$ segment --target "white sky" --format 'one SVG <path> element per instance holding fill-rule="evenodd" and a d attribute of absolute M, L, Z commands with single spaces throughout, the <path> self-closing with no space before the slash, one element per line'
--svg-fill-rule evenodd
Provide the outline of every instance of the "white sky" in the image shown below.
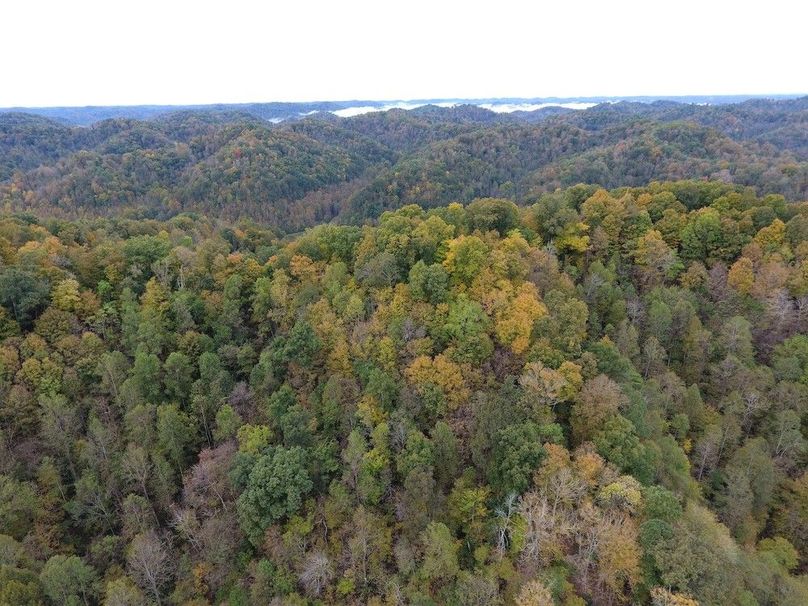
<path fill-rule="evenodd" d="M 808 5 L 804 0 L 705 0 L 645 1 L 496 0 L 484 4 L 473 0 L 345 1 L 309 1 L 103 0 L 4 0 L 0 12 L 0 106 L 98 105 L 380 99 L 717 94 L 808 93 L 808 47 L 805 42 Z"/>

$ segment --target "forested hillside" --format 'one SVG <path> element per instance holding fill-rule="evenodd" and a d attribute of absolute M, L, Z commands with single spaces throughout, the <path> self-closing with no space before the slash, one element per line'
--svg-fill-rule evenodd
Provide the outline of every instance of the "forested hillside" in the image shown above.
<path fill-rule="evenodd" d="M 781 194 L 791 201 L 808 198 L 808 98 L 774 101 L 756 100 L 735 104 L 704 106 L 669 102 L 604 104 L 582 111 L 545 111 L 499 114 L 473 106 L 446 108 L 428 106 L 409 111 L 397 109 L 343 119 L 325 113 L 274 125 L 244 111 L 188 111 L 160 114 L 148 120 L 110 119 L 85 127 L 70 127 L 41 117 L 11 113 L 0 114 L 0 200 L 7 211 L 33 209 L 64 218 L 119 215 L 164 220 L 184 211 L 201 212 L 229 220 L 252 219 L 292 233 L 326 221 L 357 223 L 376 219 L 381 212 L 414 203 L 428 208 L 493 196 L 512 200 L 520 205 L 534 203 L 542 193 L 584 182 L 609 188 L 683 179 L 710 179 L 753 188 L 758 195 Z"/>
<path fill-rule="evenodd" d="M 808 218 L 804 101 L 707 108 L 609 106 L 530 122 L 472 110 L 393 112 L 343 120 L 305 120 L 270 128 L 252 118 L 185 113 L 148 122 L 116 120 L 77 130 L 30 118 L 1 116 L 5 214 L 0 219 L 0 604 L 457 605 L 580 606 L 587 604 L 802 606 L 808 603 Z M 282 232 L 334 218 L 374 224 L 317 226 L 290 237 Z"/>

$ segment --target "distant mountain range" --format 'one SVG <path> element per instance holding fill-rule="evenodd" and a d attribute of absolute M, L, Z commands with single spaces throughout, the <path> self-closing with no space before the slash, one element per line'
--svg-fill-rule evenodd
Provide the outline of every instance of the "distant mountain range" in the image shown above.
<path fill-rule="evenodd" d="M 733 104 L 752 99 L 767 99 L 778 100 L 795 98 L 801 95 L 703 95 L 699 96 L 635 96 L 613 97 L 604 96 L 576 97 L 497 98 L 467 99 L 374 100 L 325 101 L 292 103 L 284 102 L 229 104 L 183 105 L 88 106 L 84 107 L 22 107 L 0 108 L 0 113 L 21 112 L 46 117 L 67 125 L 86 126 L 102 120 L 122 118 L 144 120 L 160 115 L 177 111 L 238 112 L 276 123 L 290 119 L 296 119 L 319 113 L 332 113 L 341 117 L 349 117 L 375 111 L 383 111 L 395 108 L 413 109 L 427 105 L 450 107 L 462 105 L 475 105 L 499 113 L 539 111 L 545 108 L 558 109 L 583 109 L 602 103 L 614 103 L 622 101 L 645 103 L 664 101 L 688 104 L 712 105 Z"/>
<path fill-rule="evenodd" d="M 612 100 L 578 111 L 569 108 L 595 102 L 590 99 L 475 100 L 474 104 L 456 105 L 453 99 L 384 110 L 394 104 L 359 101 L 354 103 L 222 105 L 180 109 L 169 107 L 55 109 L 0 113 L 0 208 L 66 217 L 121 215 L 164 219 L 182 212 L 199 212 L 231 220 L 250 219 L 290 232 L 328 221 L 359 222 L 376 219 L 382 212 L 412 203 L 428 208 L 493 196 L 528 205 L 548 192 L 582 183 L 609 189 L 685 179 L 717 179 L 739 190 L 750 186 L 758 195 L 779 194 L 792 201 L 808 200 L 808 98 L 750 99 L 735 104 L 730 97 L 687 97 L 687 103 L 669 99 Z"/>

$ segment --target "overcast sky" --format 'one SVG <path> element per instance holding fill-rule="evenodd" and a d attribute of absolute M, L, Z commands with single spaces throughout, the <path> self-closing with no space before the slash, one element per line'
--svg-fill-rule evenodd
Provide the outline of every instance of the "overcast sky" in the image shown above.
<path fill-rule="evenodd" d="M 317 2 L 141 0 L 4 0 L 0 14 L 0 106 L 33 106 L 390 99 L 504 97 L 808 93 L 808 47 L 805 43 L 808 4 L 796 0 L 768 0 L 760 3 L 717 0 L 635 1 L 496 0 L 486 3 L 438 0 Z"/>

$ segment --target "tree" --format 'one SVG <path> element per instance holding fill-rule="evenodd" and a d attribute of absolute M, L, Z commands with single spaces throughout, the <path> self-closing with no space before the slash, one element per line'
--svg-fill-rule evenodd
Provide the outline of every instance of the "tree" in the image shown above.
<path fill-rule="evenodd" d="M 467 362 L 479 364 L 490 356 L 493 350 L 493 345 L 488 334 L 490 320 L 480 304 L 470 299 L 465 295 L 461 295 L 449 303 L 448 315 L 443 323 L 436 332 L 438 337 L 445 341 L 453 348 L 452 357 L 457 362 Z"/>
<path fill-rule="evenodd" d="M 651 455 L 637 437 L 634 425 L 627 419 L 619 414 L 605 421 L 601 430 L 595 434 L 594 440 L 598 453 L 624 471 L 631 474 L 644 483 L 649 483 L 653 480 L 654 472 Z"/>
<path fill-rule="evenodd" d="M 556 247 L 560 252 L 572 255 L 584 253 L 590 247 L 590 236 L 586 234 L 589 230 L 589 225 L 583 222 L 569 222 L 563 229 L 554 241 Z"/>
<path fill-rule="evenodd" d="M 127 577 L 122 577 L 117 579 L 107 582 L 104 593 L 105 597 L 103 603 L 104 606 L 139 606 L 145 602 L 145 597 L 137 586 Z"/>
<path fill-rule="evenodd" d="M 164 588 L 173 575 L 171 556 L 163 541 L 155 531 L 151 530 L 147 532 L 136 535 L 129 546 L 127 554 L 127 566 L 130 574 L 141 589 L 151 595 L 157 604 L 162 604 Z"/>
<path fill-rule="evenodd" d="M 402 531 L 404 535 L 414 539 L 426 526 L 432 519 L 436 511 L 436 507 L 440 501 L 440 495 L 436 494 L 436 484 L 430 467 L 416 467 L 406 475 L 396 500 L 397 504 L 397 518 L 401 520 L 403 526 Z"/>
<path fill-rule="evenodd" d="M 9 476 L 0 473 L 0 533 L 9 535 L 21 541 L 31 527 L 36 506 L 36 495 L 32 484 L 25 482 L 20 482 Z"/>
<path fill-rule="evenodd" d="M 787 570 L 792 570 L 796 568 L 799 561 L 799 555 L 794 547 L 789 541 L 782 537 L 774 537 L 772 538 L 765 538 L 758 543 L 758 551 L 762 553 L 770 553 L 783 568 Z"/>
<path fill-rule="evenodd" d="M 183 352 L 175 351 L 169 354 L 163 366 L 165 392 L 170 400 L 181 403 L 185 402 L 189 399 L 193 377 L 192 378 L 193 369 L 189 359 Z"/>
<path fill-rule="evenodd" d="M 43 603 L 40 589 L 37 577 L 33 572 L 9 566 L 0 566 L 0 603 L 17 606 L 39 606 Z"/>
<path fill-rule="evenodd" d="M 225 404 L 217 411 L 215 419 L 215 428 L 213 431 L 213 438 L 217 443 L 229 440 L 235 437 L 239 428 L 242 426 L 242 420 L 240 416 L 229 404 Z"/>
<path fill-rule="evenodd" d="M 247 487 L 238 499 L 237 504 L 239 519 L 242 529 L 254 543 L 260 542 L 264 532 L 269 525 L 295 513 L 301 506 L 305 495 L 312 489 L 313 485 L 307 470 L 307 453 L 299 447 L 286 448 L 282 447 L 271 447 L 258 458 L 249 474 Z"/>
<path fill-rule="evenodd" d="M 315 440 L 313 433 L 312 428 L 315 423 L 315 419 L 311 412 L 299 404 L 293 404 L 283 415 L 280 420 L 280 425 L 283 436 L 283 442 L 286 447 L 297 446 L 305 448 L 313 446 Z"/>
<path fill-rule="evenodd" d="M 385 251 L 373 257 L 357 271 L 357 276 L 367 287 L 374 288 L 390 287 L 400 279 L 400 271 L 398 261 L 394 255 Z"/>
<path fill-rule="evenodd" d="M 378 585 L 385 577 L 385 564 L 392 552 L 392 539 L 390 530 L 382 517 L 368 510 L 364 506 L 360 506 L 354 511 L 347 535 L 347 553 L 353 575 L 359 586 L 366 587 L 373 583 Z"/>
<path fill-rule="evenodd" d="M 546 407 L 554 408 L 558 403 L 570 400 L 580 388 L 583 381 L 581 375 L 579 366 L 571 362 L 566 361 L 561 364 L 558 370 L 546 367 L 540 362 L 532 362 L 525 365 L 524 371 L 520 379 L 520 383 L 532 401 L 533 407 L 537 415 L 541 415 Z"/>
<path fill-rule="evenodd" d="M 496 314 L 495 331 L 501 343 L 509 346 L 515 354 L 522 354 L 528 349 L 535 322 L 548 314 L 547 308 L 539 299 L 537 290 L 533 284 L 526 282 L 515 292 L 512 299 L 498 310 Z"/>
<path fill-rule="evenodd" d="M 25 329 L 30 328 L 32 321 L 37 314 L 46 304 L 50 290 L 48 282 L 44 277 L 37 275 L 30 271 L 13 266 L 0 269 L 0 305 L 6 308 L 15 320 Z"/>
<path fill-rule="evenodd" d="M 126 450 L 121 458 L 121 472 L 122 476 L 136 487 L 146 499 L 150 499 L 148 487 L 149 478 L 152 471 L 152 464 L 145 449 L 130 442 L 127 446 Z"/>
<path fill-rule="evenodd" d="M 321 343 L 313 329 L 309 323 L 304 321 L 297 322 L 289 333 L 284 350 L 284 358 L 288 361 L 292 361 L 306 368 L 312 364 L 314 357 L 321 347 Z"/>
<path fill-rule="evenodd" d="M 168 319 L 169 303 L 167 289 L 154 278 L 150 278 L 146 285 L 145 291 L 141 297 L 140 320 L 137 327 L 137 335 L 138 349 L 152 354 L 163 355 L 169 344 L 169 323 Z"/>
<path fill-rule="evenodd" d="M 4 393 L 4 400 L 0 405 L 0 420 L 6 433 L 7 438 L 11 440 L 32 435 L 39 424 L 37 400 L 26 387 L 19 385 L 14 385 Z"/>
<path fill-rule="evenodd" d="M 459 571 L 458 556 L 458 543 L 453 537 L 449 528 L 439 522 L 431 522 L 421 535 L 421 541 L 424 547 L 424 556 L 419 571 L 421 578 L 427 583 L 432 584 L 437 581 L 450 582 L 455 578 Z"/>
<path fill-rule="evenodd" d="M 635 262 L 643 271 L 640 279 L 646 286 L 652 286 L 666 280 L 675 278 L 682 270 L 682 265 L 679 261 L 675 251 L 671 249 L 657 230 L 651 230 L 637 240 L 637 247 L 634 253 Z"/>
<path fill-rule="evenodd" d="M 510 425 L 500 430 L 497 434 L 494 447 L 493 458 L 490 465 L 488 476 L 489 482 L 501 496 L 513 493 L 520 494 L 528 487 L 534 470 L 538 467 L 545 454 L 542 444 L 542 436 L 538 426 L 530 422 L 520 424 Z"/>
<path fill-rule="evenodd" d="M 727 283 L 740 294 L 747 295 L 751 293 L 753 289 L 755 280 L 754 266 L 751 260 L 745 257 L 741 257 L 731 266 L 727 276 Z"/>
<path fill-rule="evenodd" d="M 597 432 L 603 428 L 605 422 L 613 417 L 626 408 L 628 400 L 619 385 L 604 374 L 601 374 L 585 382 L 572 408 L 571 423 L 575 442 L 579 443 L 593 439 Z"/>
<path fill-rule="evenodd" d="M 654 587 L 651 591 L 651 597 L 653 606 L 699 606 L 698 602 L 684 595 L 672 592 L 662 587 Z"/>
<path fill-rule="evenodd" d="M 808 385 L 808 336 L 802 335 L 796 335 L 786 340 L 775 348 L 772 364 L 775 374 L 779 379 L 804 383 Z"/>
<path fill-rule="evenodd" d="M 808 550 L 808 472 L 803 472 L 798 478 L 785 480 L 785 489 L 780 497 L 782 501 L 775 511 L 773 518 L 773 525 L 775 532 L 790 541 L 801 554 L 805 554 Z"/>
<path fill-rule="evenodd" d="M 808 449 L 808 444 L 801 433 L 799 416 L 792 408 L 776 412 L 771 422 L 767 437 L 772 454 L 781 466 L 782 465 L 787 469 L 792 469 Z"/>
<path fill-rule="evenodd" d="M 659 519 L 672 524 L 682 516 L 682 508 L 676 495 L 670 491 L 660 486 L 647 486 L 643 491 L 643 516 L 648 519 Z"/>
<path fill-rule="evenodd" d="M 516 606 L 553 606 L 555 603 L 549 589 L 541 581 L 534 579 L 524 584 L 520 589 L 516 597 L 515 602 Z"/>
<path fill-rule="evenodd" d="M 458 442 L 456 437 L 447 423 L 439 421 L 435 426 L 432 433 L 432 448 L 434 459 L 434 473 L 438 486 L 444 489 L 448 487 L 456 475 L 459 461 L 458 448 Z"/>
<path fill-rule="evenodd" d="M 751 330 L 751 323 L 743 317 L 739 316 L 734 316 L 728 320 L 724 324 L 718 338 L 718 342 L 727 355 L 733 355 L 747 365 L 752 365 L 754 362 L 754 348 Z"/>
<path fill-rule="evenodd" d="M 596 548 L 597 554 L 598 578 L 613 595 L 619 596 L 624 594 L 626 587 L 635 587 L 640 580 L 640 561 L 641 551 L 637 539 L 637 529 L 631 518 L 616 516 L 608 519 L 607 523 L 603 524 L 603 531 Z"/>
<path fill-rule="evenodd" d="M 518 207 L 512 202 L 507 200 L 491 198 L 482 198 L 474 201 L 466 207 L 468 218 L 472 229 L 476 229 L 484 232 L 495 229 L 502 237 L 517 226 L 518 216 Z"/>
<path fill-rule="evenodd" d="M 438 390 L 439 399 L 432 405 L 431 413 L 444 414 L 447 409 L 456 409 L 468 396 L 468 391 L 462 373 L 461 368 L 444 354 L 440 354 L 433 359 L 426 356 L 418 356 L 405 371 L 405 375 L 419 393 L 423 396 L 428 397 L 431 390 Z"/>
<path fill-rule="evenodd" d="M 714 261 L 721 259 L 720 250 L 725 243 L 723 232 L 718 211 L 713 208 L 703 208 L 691 214 L 687 224 L 681 232 L 681 255 L 687 261 Z"/>
<path fill-rule="evenodd" d="M 101 354 L 95 371 L 101 381 L 99 387 L 117 401 L 129 369 L 129 363 L 125 355 L 119 351 L 112 351 L 112 352 Z"/>
<path fill-rule="evenodd" d="M 486 504 L 490 497 L 490 490 L 486 487 L 471 487 L 462 478 L 456 482 L 454 489 L 449 496 L 447 504 L 449 518 L 453 524 L 454 528 L 460 531 L 466 536 L 467 547 L 470 551 L 474 546 L 484 544 L 489 534 L 489 512 Z"/>
<path fill-rule="evenodd" d="M 461 236 L 448 242 L 446 255 L 443 264 L 455 283 L 469 285 L 487 263 L 489 250 L 485 243 L 479 238 L 475 236 Z"/>
<path fill-rule="evenodd" d="M 143 399 L 150 403 L 155 404 L 159 403 L 161 399 L 160 362 L 158 356 L 153 353 L 147 353 L 144 349 L 139 349 L 135 356 L 134 364 L 132 370 L 131 381 Z"/>
<path fill-rule="evenodd" d="M 739 550 L 729 535 L 726 528 L 716 522 L 713 516 L 705 508 L 689 503 L 681 521 L 676 525 L 672 534 L 658 543 L 652 550 L 653 557 L 660 571 L 663 583 L 673 591 L 692 596 L 701 603 L 725 603 L 734 599 L 744 585 L 738 577 Z"/>
<path fill-rule="evenodd" d="M 45 594 L 55 603 L 69 605 L 76 605 L 83 604 L 87 606 L 95 601 L 98 591 L 98 575 L 94 569 L 76 556 L 55 555 L 47 561 L 40 574 L 40 578 Z"/>
<path fill-rule="evenodd" d="M 449 276 L 443 265 L 437 264 L 426 265 L 421 259 L 411 269 L 409 275 L 409 284 L 413 296 L 417 299 L 426 301 L 434 305 L 445 301 L 448 291 Z"/>
<path fill-rule="evenodd" d="M 299 575 L 300 582 L 304 587 L 308 595 L 315 597 L 319 596 L 322 592 L 329 584 L 333 576 L 333 571 L 331 563 L 327 555 L 320 551 L 310 553 L 306 556 L 302 565 Z"/>
<path fill-rule="evenodd" d="M 185 470 L 189 447 L 195 442 L 195 430 L 190 417 L 179 409 L 176 404 L 165 404 L 157 407 L 157 422 L 156 427 L 158 447 L 176 467 L 179 472 Z"/>
<path fill-rule="evenodd" d="M 434 457 L 431 442 L 419 431 L 415 430 L 411 430 L 407 435 L 404 447 L 398 455 L 396 463 L 397 471 L 403 479 L 412 471 L 419 468 L 425 469 L 427 468 L 431 469 L 434 462 Z"/>

